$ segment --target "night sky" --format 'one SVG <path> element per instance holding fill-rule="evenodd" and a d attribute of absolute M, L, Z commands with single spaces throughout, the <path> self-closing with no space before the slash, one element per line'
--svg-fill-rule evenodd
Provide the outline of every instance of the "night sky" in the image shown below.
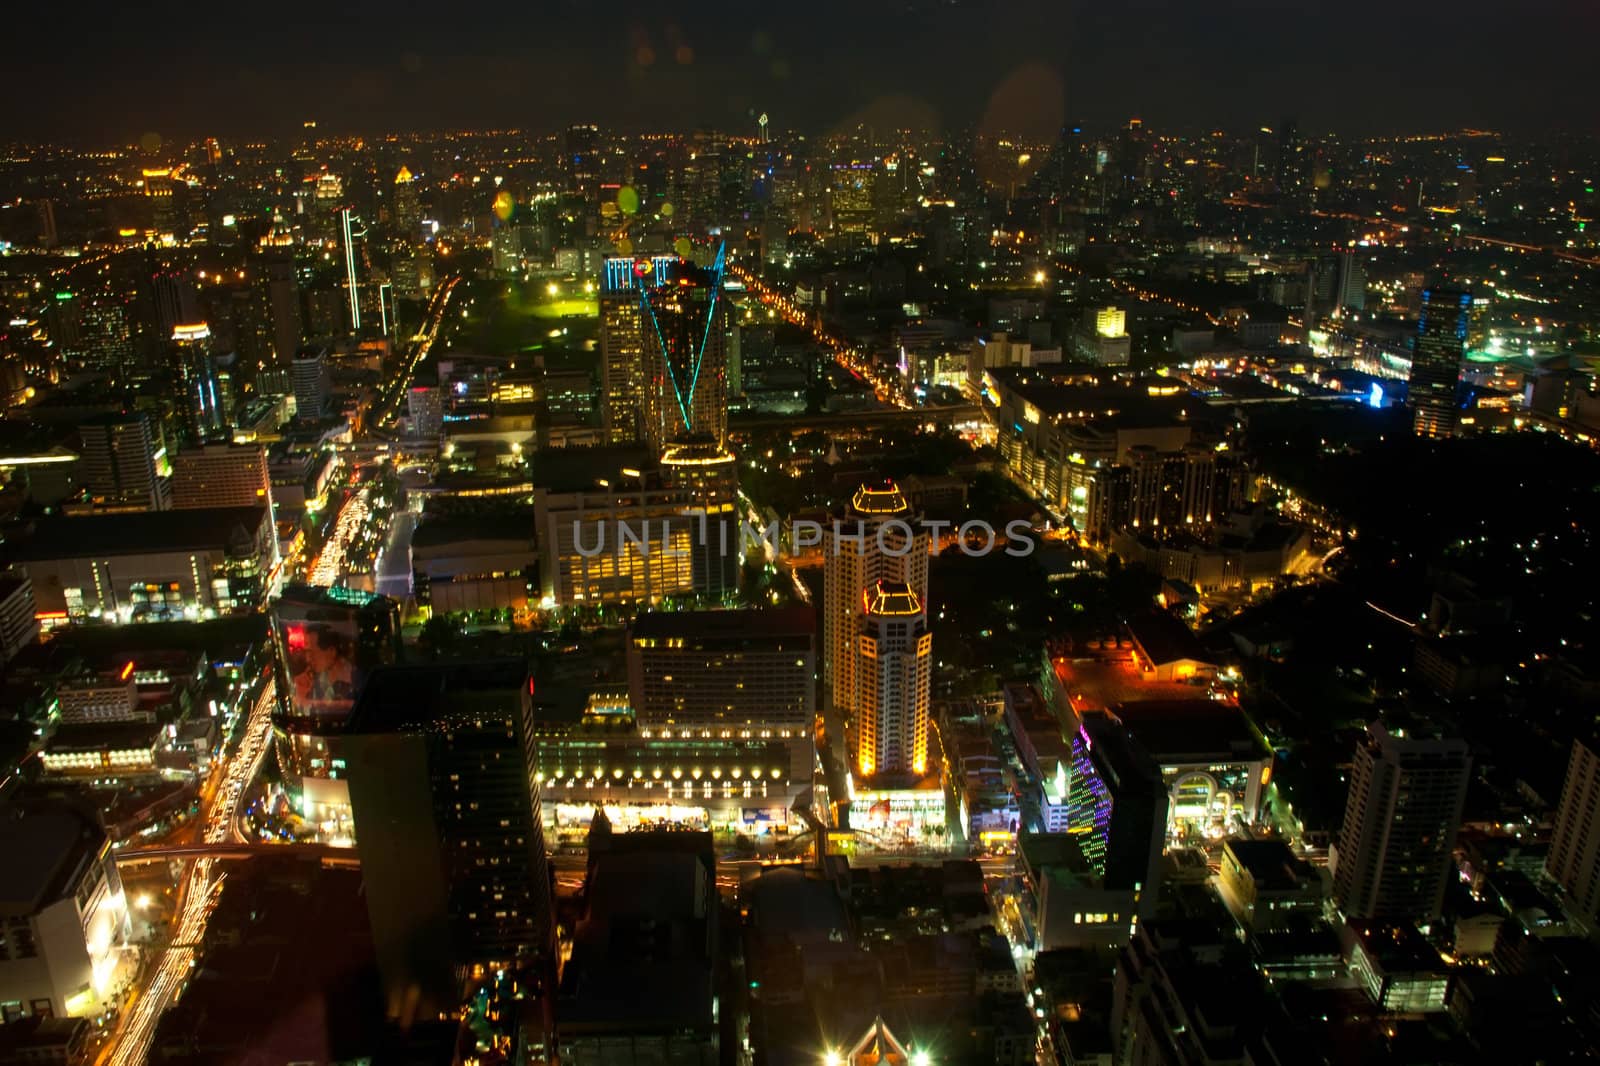
<path fill-rule="evenodd" d="M 1483 126 L 1514 133 L 1596 129 L 1596 91 L 1588 51 L 1600 36 L 1600 5 L 1590 0 L 1437 0 L 1251 0 L 1219 4 L 1195 0 L 1053 0 L 806 0 L 791 4 L 540 2 L 297 0 L 293 3 L 89 2 L 12 4 L 4 15 L 8 46 L 0 63 L 0 135 L 92 143 L 156 132 L 167 138 L 285 134 L 312 117 L 325 129 L 363 131 L 511 126 L 542 131 L 585 120 L 627 130 L 754 127 L 753 114 L 767 110 L 775 127 L 818 133 L 866 120 L 878 124 L 1050 131 L 1065 117 L 1102 126 L 1138 114 L 1157 131 L 1215 126 L 1238 130 L 1296 115 L 1307 132 L 1378 133 Z"/>

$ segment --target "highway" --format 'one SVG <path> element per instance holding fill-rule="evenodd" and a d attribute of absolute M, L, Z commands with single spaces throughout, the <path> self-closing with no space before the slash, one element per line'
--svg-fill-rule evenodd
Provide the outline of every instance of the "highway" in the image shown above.
<path fill-rule="evenodd" d="M 218 858 L 205 856 L 193 859 L 178 886 L 178 898 L 167 946 L 151 968 L 144 987 L 121 1013 L 118 1026 L 101 1060 L 108 1066 L 143 1066 L 161 1015 L 177 997 L 195 964 L 196 953 L 220 890 L 222 875 L 212 877 Z M 213 800 L 201 818 L 201 838 L 205 845 L 239 845 L 236 818 L 242 797 L 271 749 L 271 714 L 275 701 L 275 685 L 269 681 L 264 685 L 253 706 L 236 751 L 222 756 L 221 778 Z"/>
<path fill-rule="evenodd" d="M 861 351 L 823 328 L 819 319 L 814 321 L 785 294 L 741 266 L 730 264 L 727 270 L 766 306 L 778 313 L 788 322 L 805 329 L 831 354 L 840 365 L 859 380 L 871 384 L 880 401 L 900 407 L 908 406 L 898 395 L 897 384 L 891 378 L 877 376 L 870 362 Z"/>
<path fill-rule="evenodd" d="M 401 400 L 415 373 L 417 366 L 428 354 L 439 333 L 450 299 L 461 280 L 461 276 L 452 276 L 440 284 L 434 293 L 425 312 L 422 327 L 413 335 L 414 345 L 404 365 L 391 379 L 373 409 L 369 424 L 378 429 L 388 429 L 398 416 Z"/>

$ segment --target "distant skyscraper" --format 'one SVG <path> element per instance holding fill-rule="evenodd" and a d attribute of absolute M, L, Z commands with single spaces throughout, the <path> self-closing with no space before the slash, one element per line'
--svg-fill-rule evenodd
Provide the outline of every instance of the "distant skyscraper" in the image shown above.
<path fill-rule="evenodd" d="M 308 348 L 300 350 L 294 357 L 292 368 L 292 381 L 297 410 L 296 417 L 303 420 L 313 420 L 321 418 L 326 412 L 329 389 L 325 350 L 320 348 Z"/>
<path fill-rule="evenodd" d="M 1414 737 L 1374 721 L 1356 750 L 1343 823 L 1339 832 L 1333 883 L 1334 898 L 1344 917 L 1427 922 L 1439 916 L 1469 779 L 1471 761 L 1465 743 L 1460 740 Z"/>
<path fill-rule="evenodd" d="M 82 445 L 80 477 L 96 506 L 108 509 L 145 510 L 167 510 L 170 505 L 170 488 L 167 480 L 159 475 L 156 464 L 155 436 L 148 416 L 140 412 L 100 416 L 79 426 Z"/>
<path fill-rule="evenodd" d="M 1414 412 L 1414 431 L 1418 436 L 1445 437 L 1453 435 L 1457 424 L 1456 394 L 1472 305 L 1472 295 L 1460 290 L 1433 288 L 1423 291 L 1421 314 L 1413 347 L 1409 386 L 1408 403 Z"/>
<path fill-rule="evenodd" d="M 925 605 L 907 583 L 879 580 L 863 591 L 856 674 L 856 768 L 864 779 L 883 774 L 923 775 L 928 770 L 928 742 L 932 660 Z"/>
<path fill-rule="evenodd" d="M 906 585 L 922 603 L 927 601 L 930 536 L 916 524 L 919 520 L 894 481 L 860 486 L 848 508 L 824 541 L 824 676 L 828 709 L 838 715 L 833 725 L 850 732 L 859 700 L 858 673 L 862 668 L 860 639 L 867 592 L 880 580 Z"/>
<path fill-rule="evenodd" d="M 340 210 L 341 249 L 343 253 L 346 278 L 345 283 L 347 292 L 349 312 L 349 327 L 351 332 L 359 333 L 362 325 L 358 266 L 360 254 L 355 243 L 367 236 L 365 225 L 348 207 Z"/>
<path fill-rule="evenodd" d="M 230 429 L 231 410 L 222 386 L 212 348 L 212 333 L 204 322 L 178 325 L 172 333 L 172 371 L 183 397 L 181 412 L 188 442 L 194 446 L 227 435 Z"/>
<path fill-rule="evenodd" d="M 723 251 L 719 248 L 714 266 L 707 271 L 683 260 L 672 266 L 666 285 L 642 291 L 640 295 L 643 342 L 643 404 L 645 440 L 658 455 L 674 442 L 695 438 L 708 439 L 720 447 L 725 443 L 727 424 L 726 334 L 722 324 L 726 309 L 722 297 Z"/>
<path fill-rule="evenodd" d="M 541 818 L 541 790 L 534 773 L 533 685 L 523 662 L 504 662 L 380 668 L 371 674 L 337 747 L 345 763 L 378 965 L 390 1017 L 430 1020 L 460 1008 L 463 976 L 475 968 L 517 968 L 548 960 L 554 943 L 551 886 Z"/>
<path fill-rule="evenodd" d="M 396 175 L 394 182 L 393 223 L 394 232 L 405 242 L 415 242 L 421 237 L 420 228 L 422 216 L 418 183 L 409 168 L 402 166 Z"/>
<path fill-rule="evenodd" d="M 302 335 L 302 319 L 298 281 L 296 276 L 292 248 L 274 247 L 263 252 L 261 273 L 265 281 L 276 370 L 287 369 L 299 347 Z"/>
<path fill-rule="evenodd" d="M 1565 890 L 1568 905 L 1592 925 L 1600 916 L 1600 745 L 1592 738 L 1583 738 L 1574 743 L 1555 821 L 1555 829 L 1546 866 L 1547 874 Z"/>

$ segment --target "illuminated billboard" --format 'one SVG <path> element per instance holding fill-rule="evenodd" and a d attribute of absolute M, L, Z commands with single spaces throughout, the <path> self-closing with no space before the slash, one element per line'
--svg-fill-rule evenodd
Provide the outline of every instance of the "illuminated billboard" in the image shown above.
<path fill-rule="evenodd" d="M 367 675 L 378 665 L 395 661 L 398 639 L 398 617 L 393 601 L 367 593 L 342 589 L 290 589 L 274 607 L 273 616 L 284 710 L 288 718 L 333 724 L 340 722 L 350 714 Z"/>

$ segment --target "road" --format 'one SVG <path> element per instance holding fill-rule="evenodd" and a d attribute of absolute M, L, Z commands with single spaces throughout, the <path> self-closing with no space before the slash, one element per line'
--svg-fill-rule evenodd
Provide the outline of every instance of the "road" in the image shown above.
<path fill-rule="evenodd" d="M 141 1066 L 146 1060 L 159 1018 L 181 990 L 195 963 L 196 949 L 203 939 L 206 924 L 218 898 L 222 876 L 212 877 L 218 859 L 203 857 L 192 860 L 179 884 L 170 938 L 160 958 L 154 963 L 144 988 L 120 1015 L 118 1027 L 101 1059 L 108 1066 Z M 201 819 L 201 839 L 206 845 L 236 844 L 235 819 L 243 796 L 271 748 L 271 714 L 275 701 L 275 685 L 269 681 L 264 685 L 250 713 L 236 751 L 221 757 L 225 764 L 213 800 Z"/>
<path fill-rule="evenodd" d="M 412 593 L 412 580 L 411 539 L 417 524 L 417 515 L 406 510 L 394 515 L 390 521 L 385 541 L 378 559 L 376 579 L 376 592 L 403 601 Z"/>
<path fill-rule="evenodd" d="M 386 429 L 391 426 L 398 415 L 401 400 L 419 364 L 428 354 L 439 333 L 450 300 L 461 280 L 460 276 L 454 276 L 441 283 L 434 293 L 425 312 L 422 325 L 414 335 L 415 343 L 403 367 L 391 378 L 373 409 L 369 424 L 379 429 Z"/>

